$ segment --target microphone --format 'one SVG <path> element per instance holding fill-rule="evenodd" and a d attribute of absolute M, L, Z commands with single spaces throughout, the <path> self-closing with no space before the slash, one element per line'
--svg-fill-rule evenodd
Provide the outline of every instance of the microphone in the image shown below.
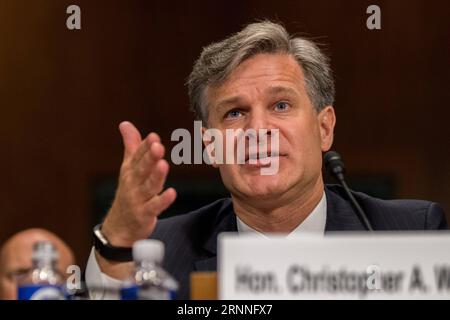
<path fill-rule="evenodd" d="M 352 204 L 356 210 L 358 217 L 368 231 L 374 231 L 370 222 L 363 210 L 359 204 L 354 197 L 350 189 L 346 183 L 344 178 L 345 172 L 345 167 L 343 161 L 341 157 L 337 152 L 333 151 L 329 151 L 324 154 L 324 164 L 326 169 L 330 176 L 334 177 L 344 189 Z"/>

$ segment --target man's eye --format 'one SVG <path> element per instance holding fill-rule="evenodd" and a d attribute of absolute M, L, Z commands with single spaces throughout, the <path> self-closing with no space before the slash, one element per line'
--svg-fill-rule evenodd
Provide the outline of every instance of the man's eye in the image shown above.
<path fill-rule="evenodd" d="M 286 102 L 279 102 L 277 103 L 276 103 L 274 107 L 275 111 L 285 111 L 285 110 L 289 109 L 290 105 Z"/>
<path fill-rule="evenodd" d="M 242 115 L 241 111 L 237 109 L 234 109 L 226 113 L 225 118 L 236 118 L 241 116 Z"/>

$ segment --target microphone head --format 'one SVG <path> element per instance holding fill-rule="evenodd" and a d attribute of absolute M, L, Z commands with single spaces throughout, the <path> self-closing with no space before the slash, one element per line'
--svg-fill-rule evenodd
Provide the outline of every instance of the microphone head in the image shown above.
<path fill-rule="evenodd" d="M 345 172 L 345 167 L 341 157 L 337 152 L 333 151 L 329 151 L 324 154 L 323 160 L 324 158 L 324 163 L 326 170 L 329 174 L 331 176 L 335 178 L 339 179 L 338 175 L 343 175 Z"/>

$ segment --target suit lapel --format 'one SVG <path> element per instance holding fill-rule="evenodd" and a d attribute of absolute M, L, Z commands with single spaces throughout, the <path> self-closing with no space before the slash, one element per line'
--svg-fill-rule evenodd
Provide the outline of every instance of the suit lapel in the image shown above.
<path fill-rule="evenodd" d="M 195 269 L 198 271 L 217 271 L 217 243 L 218 235 L 222 232 L 237 232 L 237 227 L 236 216 L 234 212 L 232 204 L 231 199 L 228 199 L 227 203 L 220 209 L 216 219 L 210 235 L 204 243 L 203 248 L 208 253 L 207 257 L 203 257 L 198 259 L 195 263 Z"/>
<path fill-rule="evenodd" d="M 339 188 L 327 187 L 325 189 L 327 200 L 327 216 L 326 223 L 325 232 L 334 231 L 365 231 L 364 227 L 357 216 L 354 210 L 349 201 L 341 196 L 338 192 Z"/>

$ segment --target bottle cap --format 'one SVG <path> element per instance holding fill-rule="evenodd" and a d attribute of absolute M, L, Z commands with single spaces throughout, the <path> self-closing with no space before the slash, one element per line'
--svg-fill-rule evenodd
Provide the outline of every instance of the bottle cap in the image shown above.
<path fill-rule="evenodd" d="M 53 244 L 49 241 L 39 241 L 33 244 L 33 248 L 32 259 L 35 261 L 55 261 L 59 258 L 58 253 L 55 248 Z"/>
<path fill-rule="evenodd" d="M 144 240 L 139 240 L 134 243 L 132 253 L 133 251 L 133 259 L 136 261 L 149 261 L 158 263 L 162 263 L 164 255 L 164 243 L 158 240 L 152 239 L 148 239 Z"/>

